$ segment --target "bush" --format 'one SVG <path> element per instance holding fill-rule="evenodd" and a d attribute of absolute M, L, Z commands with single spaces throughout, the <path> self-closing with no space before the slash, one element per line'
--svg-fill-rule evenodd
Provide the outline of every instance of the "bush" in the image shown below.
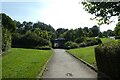
<path fill-rule="evenodd" d="M 80 43 L 84 41 L 86 39 L 83 37 L 82 37 L 75 39 L 76 44 L 77 43 Z"/>
<path fill-rule="evenodd" d="M 120 39 L 120 36 L 115 36 L 115 39 Z"/>
<path fill-rule="evenodd" d="M 86 47 L 87 46 L 86 42 L 83 42 L 79 44 L 79 47 Z"/>
<path fill-rule="evenodd" d="M 101 44 L 102 42 L 100 38 L 96 38 L 98 44 Z"/>
<path fill-rule="evenodd" d="M 116 80 L 120 78 L 120 42 L 112 42 L 110 43 L 102 44 L 96 47 L 95 50 L 96 61 L 97 65 L 98 71 L 102 72 L 109 76 L 115 80 Z"/>
<path fill-rule="evenodd" d="M 87 38 L 85 41 L 79 44 L 79 47 L 83 47 L 90 46 L 97 45 L 102 43 L 101 39 L 97 38 Z"/>
<path fill-rule="evenodd" d="M 19 34 L 13 34 L 12 41 L 12 47 L 19 47 L 30 48 L 34 48 L 38 46 L 40 47 L 43 46 L 47 46 L 51 47 L 51 42 L 48 40 L 42 38 L 35 33 L 28 33 L 30 34 L 23 35 L 23 36 Z"/>
<path fill-rule="evenodd" d="M 51 47 L 49 46 L 40 46 L 42 47 L 37 47 L 34 49 L 46 50 L 51 50 Z"/>
<path fill-rule="evenodd" d="M 79 47 L 77 43 L 69 41 L 68 40 L 65 44 L 66 48 L 69 49 L 78 48 Z"/>

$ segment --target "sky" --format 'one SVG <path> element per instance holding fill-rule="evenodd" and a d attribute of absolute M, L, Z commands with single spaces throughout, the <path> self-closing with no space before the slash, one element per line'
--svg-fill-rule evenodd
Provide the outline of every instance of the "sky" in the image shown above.
<path fill-rule="evenodd" d="M 81 27 L 90 27 L 88 28 L 95 26 L 93 25 L 97 25 L 97 22 L 94 20 L 89 20 L 95 16 L 90 14 L 84 10 L 82 4 L 78 3 L 81 1 L 79 0 L 24 0 L 26 1 L 22 0 L 18 1 L 19 0 L 2 0 L 2 6 L 0 6 L 1 12 L 3 12 L 10 16 L 13 20 L 16 20 L 21 22 L 26 21 L 39 22 L 37 21 L 43 22 L 47 24 L 49 24 L 56 29 L 60 28 L 75 29 Z M 116 17 L 111 18 L 115 20 L 116 21 L 108 25 L 104 25 L 100 26 L 100 30 L 103 31 L 105 31 L 109 29 L 113 30 L 117 23 L 117 17 Z"/>

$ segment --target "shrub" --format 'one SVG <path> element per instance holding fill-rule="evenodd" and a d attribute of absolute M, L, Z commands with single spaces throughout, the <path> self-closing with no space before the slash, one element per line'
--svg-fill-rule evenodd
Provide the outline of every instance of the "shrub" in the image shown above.
<path fill-rule="evenodd" d="M 120 77 L 120 42 L 116 42 L 118 41 L 114 42 L 103 44 L 100 45 L 95 48 L 95 52 L 96 60 L 98 71 L 102 72 L 109 76 L 115 80 L 119 79 Z"/>
<path fill-rule="evenodd" d="M 51 47 L 49 46 L 42 46 L 40 47 L 35 47 L 36 49 L 45 50 L 51 50 Z"/>
<path fill-rule="evenodd" d="M 115 39 L 120 39 L 120 36 L 115 36 Z"/>
<path fill-rule="evenodd" d="M 101 39 L 97 38 L 87 38 L 85 41 L 79 44 L 79 47 L 83 47 L 90 46 L 97 45 L 101 43 L 102 43 Z"/>
<path fill-rule="evenodd" d="M 79 47 L 77 43 L 69 41 L 68 40 L 65 44 L 65 45 L 67 48 L 68 49 L 78 48 Z"/>
<path fill-rule="evenodd" d="M 21 36 L 23 35 L 17 34 L 13 34 L 12 43 L 12 47 L 19 47 L 30 48 L 34 48 L 38 46 L 40 47 L 43 46 L 47 46 L 51 47 L 51 42 L 48 40 L 44 39 L 35 33 L 28 33 L 28 34 Z"/>
<path fill-rule="evenodd" d="M 79 47 L 86 47 L 88 45 L 84 42 L 83 42 L 79 44 Z"/>
<path fill-rule="evenodd" d="M 102 42 L 100 38 L 96 38 L 98 44 L 101 44 Z"/>
<path fill-rule="evenodd" d="M 76 44 L 77 43 L 80 43 L 84 41 L 86 39 L 83 37 L 82 37 L 75 39 Z"/>

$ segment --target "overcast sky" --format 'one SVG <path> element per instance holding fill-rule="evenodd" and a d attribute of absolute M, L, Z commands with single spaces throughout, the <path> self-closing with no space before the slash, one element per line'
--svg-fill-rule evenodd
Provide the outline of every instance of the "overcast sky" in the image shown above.
<path fill-rule="evenodd" d="M 60 28 L 64 28 L 73 29 L 81 27 L 89 27 L 89 28 L 95 25 L 97 25 L 97 22 L 95 20 L 93 21 L 89 19 L 94 16 L 90 14 L 85 11 L 84 10 L 82 4 L 79 4 L 80 0 L 30 0 L 26 1 L 22 0 L 18 2 L 18 0 L 2 0 L 2 12 L 6 13 L 8 15 L 13 19 L 20 21 L 20 22 L 27 21 L 38 22 L 36 21 L 44 22 L 44 23 L 52 25 L 55 29 Z M 100 26 L 100 30 L 103 31 L 110 29 L 114 30 L 114 28 L 117 22 L 117 17 L 112 18 L 116 21 L 109 25 L 104 25 Z"/>

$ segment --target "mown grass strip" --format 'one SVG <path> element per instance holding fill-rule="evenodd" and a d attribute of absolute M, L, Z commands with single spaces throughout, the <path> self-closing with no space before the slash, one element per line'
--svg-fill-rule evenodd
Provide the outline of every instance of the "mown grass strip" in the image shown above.
<path fill-rule="evenodd" d="M 96 67 L 96 63 L 95 56 L 94 47 L 96 46 L 90 46 L 92 47 L 79 48 L 75 49 L 71 49 L 66 52 L 68 52 L 73 55 L 81 59 L 94 66 L 95 67 Z"/>
<path fill-rule="evenodd" d="M 5 78 L 36 78 L 36 77 L 41 71 L 44 65 L 49 58 L 53 53 L 53 51 L 51 50 L 40 50 L 30 49 L 16 48 L 12 48 L 10 51 L 10 52 L 3 56 L 2 61 L 2 77 Z"/>
<path fill-rule="evenodd" d="M 114 39 L 110 38 L 100 38 L 103 44 L 104 43 L 108 43 L 112 41 L 116 41 Z"/>

